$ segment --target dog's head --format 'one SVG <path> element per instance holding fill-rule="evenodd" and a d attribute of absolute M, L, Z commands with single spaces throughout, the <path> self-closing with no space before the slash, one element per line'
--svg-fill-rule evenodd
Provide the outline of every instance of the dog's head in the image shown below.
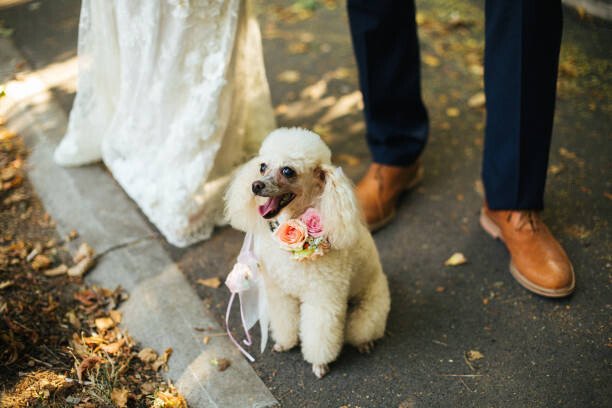
<path fill-rule="evenodd" d="M 339 168 L 334 168 L 331 164 L 331 152 L 318 135 L 305 129 L 293 128 L 281 128 L 272 132 L 264 141 L 258 155 L 238 169 L 226 195 L 226 213 L 232 226 L 238 229 L 255 232 L 262 225 L 281 216 L 285 219 L 298 217 L 311 206 L 318 209 L 322 219 L 324 229 L 330 243 L 338 249 L 349 246 L 356 239 L 355 232 L 357 223 L 361 222 L 351 183 Z"/>

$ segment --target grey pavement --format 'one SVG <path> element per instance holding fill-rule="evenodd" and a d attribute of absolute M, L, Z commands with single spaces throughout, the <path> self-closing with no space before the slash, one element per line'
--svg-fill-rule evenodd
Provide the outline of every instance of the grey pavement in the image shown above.
<path fill-rule="evenodd" d="M 264 353 L 252 367 L 282 406 L 293 407 L 526 407 L 607 407 L 612 399 L 611 380 L 610 280 L 612 265 L 609 222 L 611 213 L 612 187 L 610 180 L 610 24 L 566 10 L 559 91 L 544 218 L 570 254 L 577 272 L 577 292 L 568 299 L 549 300 L 530 294 L 514 282 L 508 271 L 508 254 L 501 243 L 491 240 L 479 227 L 477 218 L 482 199 L 479 178 L 484 110 L 466 106 L 469 98 L 483 89 L 478 69 L 482 48 L 482 1 L 418 1 L 423 56 L 423 88 L 432 123 L 430 142 L 424 156 L 426 175 L 421 187 L 403 197 L 396 222 L 374 236 L 393 292 L 387 335 L 372 354 L 364 357 L 347 347 L 326 378 L 317 381 L 297 350 L 282 354 Z M 368 159 L 344 4 L 329 1 L 306 20 L 278 10 L 290 3 L 276 0 L 260 4 L 265 57 L 279 124 L 313 127 L 332 145 L 335 160 L 355 180 L 367 167 Z M 0 10 L 0 19 L 15 29 L 13 40 L 30 64 L 45 77 L 47 68 L 75 56 L 78 1 L 46 0 L 33 12 L 27 5 Z M 163 251 L 146 255 L 172 258 L 220 324 L 227 301 L 227 291 L 197 286 L 197 279 L 227 274 L 241 245 L 242 234 L 222 227 L 207 241 L 182 250 L 163 243 Z M 69 111 L 75 85 L 69 80 L 52 88 L 63 110 Z M 443 261 L 456 251 L 464 253 L 469 263 L 455 268 L 443 267 Z M 138 273 L 130 258 L 151 241 L 145 240 L 125 251 L 124 265 Z M 485 357 L 467 364 L 464 353 L 478 349 Z M 126 241 L 143 237 L 126 235 Z"/>

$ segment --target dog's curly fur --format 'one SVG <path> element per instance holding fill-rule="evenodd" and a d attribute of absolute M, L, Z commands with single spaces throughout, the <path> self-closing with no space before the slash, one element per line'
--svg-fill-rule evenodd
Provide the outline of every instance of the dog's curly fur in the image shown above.
<path fill-rule="evenodd" d="M 344 343 L 351 344 L 363 352 L 369 352 L 374 341 L 383 336 L 390 307 L 390 299 L 387 279 L 383 272 L 375 244 L 361 217 L 350 180 L 341 171 L 331 165 L 331 152 L 317 134 L 300 128 L 282 128 L 274 131 L 265 139 L 258 155 L 239 169 L 226 194 L 226 214 L 232 226 L 240 230 L 253 233 L 255 253 L 259 260 L 266 288 L 275 352 L 292 349 L 300 340 L 304 359 L 313 365 L 313 371 L 319 378 L 328 371 L 328 364 L 336 359 Z M 267 190 L 266 197 L 291 192 L 295 197 L 279 214 L 284 218 L 296 218 L 311 206 L 318 209 L 331 250 L 323 256 L 311 260 L 297 261 L 273 239 L 268 222 L 258 213 L 258 205 L 266 199 L 253 194 L 252 183 L 262 180 Z M 286 180 L 280 170 L 288 166 L 296 173 Z"/>

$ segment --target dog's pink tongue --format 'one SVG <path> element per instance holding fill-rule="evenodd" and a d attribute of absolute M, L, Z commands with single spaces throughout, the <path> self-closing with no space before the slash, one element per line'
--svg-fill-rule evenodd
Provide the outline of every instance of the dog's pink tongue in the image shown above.
<path fill-rule="evenodd" d="M 261 205 L 258 209 L 261 216 L 264 217 L 271 212 L 277 209 L 280 203 L 280 200 L 281 196 L 277 196 L 275 197 L 271 197 L 267 200 L 265 204 Z"/>

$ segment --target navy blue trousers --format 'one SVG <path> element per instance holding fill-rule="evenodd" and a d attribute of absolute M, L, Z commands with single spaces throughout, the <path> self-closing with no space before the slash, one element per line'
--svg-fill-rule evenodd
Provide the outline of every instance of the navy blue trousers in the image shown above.
<path fill-rule="evenodd" d="M 553 122 L 558 64 L 562 30 L 562 9 L 560 0 L 487 0 L 485 8 L 485 88 L 487 113 L 482 174 L 488 205 L 493 209 L 542 209 L 544 192 Z M 359 70 L 359 80 L 363 95 L 368 144 L 375 162 L 389 165 L 404 166 L 414 162 L 424 149 L 429 131 L 428 116 L 421 95 L 420 62 L 414 0 L 348 0 L 348 11 L 353 45 Z"/>

